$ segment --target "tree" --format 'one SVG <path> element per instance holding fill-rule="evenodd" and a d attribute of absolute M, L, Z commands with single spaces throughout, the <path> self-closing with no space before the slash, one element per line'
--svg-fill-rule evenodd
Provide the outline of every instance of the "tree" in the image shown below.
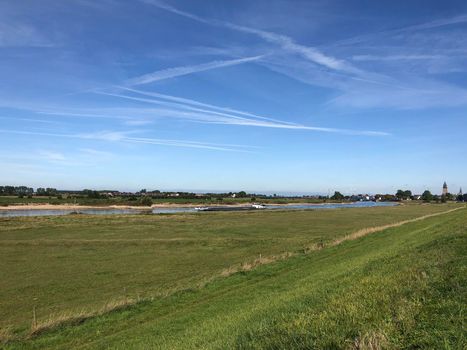
<path fill-rule="evenodd" d="M 344 197 L 339 191 L 335 191 L 333 196 L 330 198 L 333 200 L 343 200 L 344 198 Z"/>
<path fill-rule="evenodd" d="M 410 190 L 406 190 L 404 191 L 400 189 L 399 189 L 396 194 L 396 196 L 399 200 L 403 200 L 403 199 L 407 200 L 408 199 L 412 196 L 412 192 Z"/>
<path fill-rule="evenodd" d="M 396 196 L 399 200 L 402 200 L 404 197 L 404 191 L 400 189 L 398 191 L 397 189 Z"/>
<path fill-rule="evenodd" d="M 25 186 L 17 186 L 19 187 L 15 187 L 15 191 L 18 196 L 23 195 L 21 196 L 27 195 L 33 192 L 33 189 Z"/>
<path fill-rule="evenodd" d="M 431 201 L 433 198 L 433 196 L 429 190 L 425 190 L 422 195 L 421 198 L 424 201 Z"/>
<path fill-rule="evenodd" d="M 153 202 L 151 198 L 148 196 L 143 196 L 141 200 L 141 204 L 145 206 L 152 206 Z"/>
<path fill-rule="evenodd" d="M 22 196 L 21 198 L 27 195 L 31 195 L 33 193 L 33 189 L 26 186 L 0 186 L 0 195 L 12 196 L 16 195 L 18 196 Z"/>
<path fill-rule="evenodd" d="M 93 190 L 85 189 L 82 191 L 85 196 L 86 194 L 88 198 L 98 199 L 101 198 L 101 194 L 97 191 Z"/>
<path fill-rule="evenodd" d="M 241 191 L 237 193 L 237 197 L 241 198 L 245 198 L 247 195 L 248 194 L 244 191 Z"/>
<path fill-rule="evenodd" d="M 39 196 L 45 196 L 46 194 L 46 192 L 44 188 L 37 188 L 36 190 L 36 194 Z"/>
<path fill-rule="evenodd" d="M 58 193 L 57 189 L 53 188 L 37 188 L 36 190 L 36 194 L 39 196 L 56 196 Z"/>

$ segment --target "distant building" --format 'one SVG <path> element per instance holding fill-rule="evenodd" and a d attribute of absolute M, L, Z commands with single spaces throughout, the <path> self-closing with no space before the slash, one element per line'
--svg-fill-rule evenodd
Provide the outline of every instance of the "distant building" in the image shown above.
<path fill-rule="evenodd" d="M 442 191 L 442 195 L 447 195 L 448 193 L 448 187 L 446 183 L 447 182 L 444 182 Z"/>
<path fill-rule="evenodd" d="M 350 200 L 355 202 L 356 201 L 371 201 L 376 200 L 374 196 L 371 196 L 367 194 L 359 194 L 357 195 L 351 195 L 349 198 Z"/>

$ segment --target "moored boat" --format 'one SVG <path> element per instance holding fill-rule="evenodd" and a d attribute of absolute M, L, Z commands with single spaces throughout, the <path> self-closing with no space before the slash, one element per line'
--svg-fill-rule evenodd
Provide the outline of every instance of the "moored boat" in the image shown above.
<path fill-rule="evenodd" d="M 209 207 L 195 207 L 194 209 L 197 211 L 204 211 L 209 210 Z"/>

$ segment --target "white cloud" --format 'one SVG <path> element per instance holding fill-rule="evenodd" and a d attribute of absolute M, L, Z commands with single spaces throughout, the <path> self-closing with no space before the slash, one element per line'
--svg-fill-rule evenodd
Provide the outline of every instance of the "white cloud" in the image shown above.
<path fill-rule="evenodd" d="M 98 131 L 100 132 L 88 133 L 82 133 L 74 135 L 75 137 L 87 139 L 91 139 L 109 141 L 120 141 L 126 139 L 128 134 L 132 132 L 107 131 Z"/>
<path fill-rule="evenodd" d="M 48 161 L 65 161 L 66 159 L 66 158 L 62 153 L 51 151 L 40 151 L 38 155 L 42 158 Z"/>
<path fill-rule="evenodd" d="M 185 75 L 225 67 L 233 66 L 241 64 L 258 60 L 264 56 L 253 56 L 244 58 L 229 60 L 224 60 L 214 61 L 206 63 L 195 65 L 190 65 L 171 68 L 160 70 L 127 80 L 125 85 L 132 86 L 141 85 Z"/>
<path fill-rule="evenodd" d="M 191 120 L 200 122 L 229 125 L 248 126 L 295 130 L 303 130 L 354 135 L 379 136 L 387 136 L 388 133 L 379 131 L 355 130 L 309 126 L 279 120 L 256 115 L 251 113 L 224 108 L 202 103 L 192 100 L 172 96 L 153 93 L 148 93 L 137 90 L 130 90 L 135 92 L 167 99 L 179 102 L 169 102 L 151 98 L 144 98 L 131 96 L 122 94 L 106 93 L 100 92 L 103 94 L 145 103 L 161 105 L 170 108 L 158 109 L 149 109 L 148 112 L 160 116 Z M 200 105 L 206 108 L 201 108 L 193 107 L 193 105 Z M 137 108 L 134 112 L 138 113 Z"/>
<path fill-rule="evenodd" d="M 125 125 L 132 126 L 138 126 L 149 125 L 153 123 L 153 121 L 145 119 L 129 119 L 124 122 Z"/>
<path fill-rule="evenodd" d="M 98 150 L 91 148 L 81 148 L 76 151 L 67 152 L 65 153 L 53 150 L 40 150 L 36 152 L 28 152 L 30 153 L 12 151 L 1 153 L 0 151 L 0 160 L 6 160 L 24 161 L 29 164 L 35 162 L 52 166 L 93 166 L 101 164 L 106 161 L 110 160 L 114 158 L 114 154 L 110 152 Z M 31 135 L 44 135 L 43 133 L 23 132 L 20 134 Z M 68 137 L 73 135 L 65 135 L 53 134 L 53 136 Z M 17 134 L 19 133 L 14 130 L 9 130 L 10 133 Z"/>
<path fill-rule="evenodd" d="M 371 65 L 372 72 L 353 65 L 348 62 L 325 53 L 320 49 L 299 44 L 288 36 L 222 21 L 205 18 L 178 9 L 159 0 L 144 0 L 144 2 L 170 12 L 208 25 L 227 28 L 240 32 L 251 34 L 280 47 L 282 51 L 263 58 L 259 63 L 274 71 L 308 84 L 327 87 L 339 91 L 339 97 L 332 100 L 330 104 L 336 104 L 362 108 L 375 107 L 408 108 L 426 108 L 440 106 L 458 106 L 467 104 L 466 91 L 446 83 L 439 83 L 428 76 L 433 73 L 466 71 L 465 58 L 458 56 L 457 60 L 443 51 L 444 47 L 439 48 L 439 53 L 432 54 L 434 47 L 441 45 L 448 45 L 454 38 L 465 37 L 465 32 L 455 33 L 442 33 L 441 38 L 433 37 L 433 31 L 439 28 L 467 23 L 467 14 L 461 14 L 454 17 L 434 20 L 424 23 L 357 36 L 326 45 L 326 49 L 348 47 L 353 51 L 359 50 L 358 43 L 374 42 L 360 54 L 352 53 L 353 61 L 363 64 L 368 61 Z M 388 45 L 388 39 L 402 41 L 405 45 L 398 47 L 391 47 L 390 55 L 381 46 Z M 415 33 L 429 31 L 425 40 L 410 41 L 410 37 Z M 394 71 L 385 69 L 381 63 L 386 62 L 396 65 L 401 62 Z M 426 61 L 431 63 L 425 65 L 411 66 L 404 64 L 412 61 Z M 414 77 L 414 69 L 422 69 L 426 71 L 417 73 L 426 74 L 426 78 Z M 375 54 L 368 53 L 369 49 L 374 51 L 381 47 L 382 51 Z M 452 46 L 448 47 L 451 53 L 453 47 L 458 49 L 459 45 Z M 425 44 L 416 51 L 411 48 Z M 381 73 L 375 73 L 375 69 L 379 69 Z M 431 88 L 426 88 L 427 83 Z"/>
<path fill-rule="evenodd" d="M 79 151 L 84 155 L 95 157 L 106 158 L 110 158 L 114 156 L 116 154 L 106 151 L 98 150 L 91 148 L 80 148 Z"/>
<path fill-rule="evenodd" d="M 29 25 L 24 23 L 14 22 L 9 21 L 4 18 L 0 18 L 0 47 L 50 47 L 55 46 L 47 39 L 35 28 Z"/>
<path fill-rule="evenodd" d="M 213 110 L 236 114 L 238 115 L 252 117 L 254 118 L 280 122 L 293 125 L 295 123 L 282 122 L 272 118 L 269 118 L 257 115 L 250 112 L 240 111 L 240 110 L 227 107 L 221 107 L 197 101 L 190 99 L 178 97 L 170 95 L 163 94 L 133 89 L 125 87 L 117 87 L 120 89 L 136 93 L 137 94 L 143 95 L 175 102 L 181 104 L 208 108 Z"/>
<path fill-rule="evenodd" d="M 450 25 L 458 24 L 467 23 L 467 17 L 466 13 L 461 15 L 449 18 L 439 19 L 419 24 L 407 26 L 400 28 L 391 29 L 380 31 L 372 32 L 368 34 L 359 35 L 355 36 L 345 39 L 334 42 L 326 47 L 339 46 L 348 46 L 357 44 L 365 42 L 381 40 L 381 38 L 392 36 L 399 34 L 419 31 L 422 30 L 433 29 Z"/>
<path fill-rule="evenodd" d="M 355 55 L 351 58 L 356 61 L 390 61 L 411 60 L 430 60 L 441 59 L 446 58 L 446 56 L 440 55 L 433 55 L 413 54 L 402 54 L 398 55 L 390 55 L 386 56 L 380 55 Z"/>
<path fill-rule="evenodd" d="M 399 29 L 394 30 L 394 32 L 402 32 L 418 30 L 423 30 L 430 29 L 452 25 L 456 24 L 467 23 L 467 14 L 463 14 L 448 18 L 439 19 L 424 23 L 416 25 L 409 26 Z"/>
<path fill-rule="evenodd" d="M 438 107 L 455 107 L 467 105 L 467 90 L 456 87 L 430 81 L 426 80 L 410 82 L 412 89 L 390 89 L 382 87 L 378 88 L 365 86 L 361 86 L 357 88 L 344 90 L 340 95 L 328 102 L 331 104 L 342 107 L 373 108 L 388 107 L 398 109 L 414 109 Z"/>
<path fill-rule="evenodd" d="M 235 24 L 223 21 L 219 21 L 214 19 L 206 19 L 188 12 L 180 10 L 163 2 L 155 0 L 140 0 L 145 3 L 150 4 L 159 8 L 184 17 L 189 18 L 195 21 L 214 26 L 228 28 L 240 32 L 252 34 L 270 43 L 276 44 L 286 51 L 297 54 L 315 63 L 334 70 L 343 71 L 354 74 L 361 73 L 357 68 L 344 61 L 325 54 L 316 48 L 298 44 L 291 38 L 287 36 L 271 32 Z"/>
<path fill-rule="evenodd" d="M 0 129 L 0 133 L 4 133 L 22 135 L 28 135 L 54 137 L 65 138 L 85 139 L 112 142 L 120 142 L 142 144 L 147 144 L 177 147 L 201 149 L 234 152 L 250 152 L 248 150 L 249 146 L 241 145 L 228 145 L 195 141 L 187 140 L 175 140 L 127 136 L 135 133 L 138 131 L 129 131 L 125 132 L 113 131 L 103 131 L 91 133 L 71 134 L 66 134 L 52 133 L 28 131 Z"/>
<path fill-rule="evenodd" d="M 101 90 L 95 93 L 133 101 L 145 104 L 151 104 L 161 106 L 156 108 L 142 106 L 124 107 L 76 108 L 72 109 L 57 108 L 41 108 L 34 110 L 30 105 L 27 109 L 41 114 L 59 117 L 63 116 L 69 118 L 91 118 L 108 119 L 123 122 L 124 125 L 146 125 L 152 122 L 156 118 L 170 118 L 200 123 L 226 125 L 245 126 L 292 130 L 302 130 L 355 135 L 378 136 L 385 136 L 389 134 L 382 131 L 345 129 L 325 127 L 305 125 L 264 116 L 249 112 L 226 107 L 222 107 L 185 98 L 121 87 L 120 89 L 138 95 L 134 96 L 126 94 L 105 92 Z M 112 141 L 119 141 L 127 138 L 128 132 L 101 131 L 93 134 L 80 134 L 79 138 L 91 138 Z"/>
<path fill-rule="evenodd" d="M 56 124 L 61 124 L 60 122 L 47 120 L 38 119 L 28 118 L 9 117 L 8 117 L 0 117 L 0 119 L 12 120 L 19 121 L 23 121 L 37 123 L 53 124 L 58 125 Z"/>

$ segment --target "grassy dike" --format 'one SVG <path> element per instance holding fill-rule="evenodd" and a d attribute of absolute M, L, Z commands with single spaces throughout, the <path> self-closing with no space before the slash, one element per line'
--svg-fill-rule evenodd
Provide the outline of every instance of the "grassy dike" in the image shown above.
<path fill-rule="evenodd" d="M 8 344 L 5 348 L 122 348 L 142 348 L 180 349 L 197 348 L 277 349 L 294 348 L 327 349 L 414 349 L 462 349 L 466 347 L 464 330 L 466 295 L 466 259 L 467 209 L 457 211 L 391 228 L 333 246 L 259 267 L 249 272 L 241 272 L 213 281 L 203 288 L 187 290 L 162 298 L 139 303 L 132 307 L 89 319 L 78 325 L 66 325 L 58 329 L 43 333 L 26 340 Z"/>

